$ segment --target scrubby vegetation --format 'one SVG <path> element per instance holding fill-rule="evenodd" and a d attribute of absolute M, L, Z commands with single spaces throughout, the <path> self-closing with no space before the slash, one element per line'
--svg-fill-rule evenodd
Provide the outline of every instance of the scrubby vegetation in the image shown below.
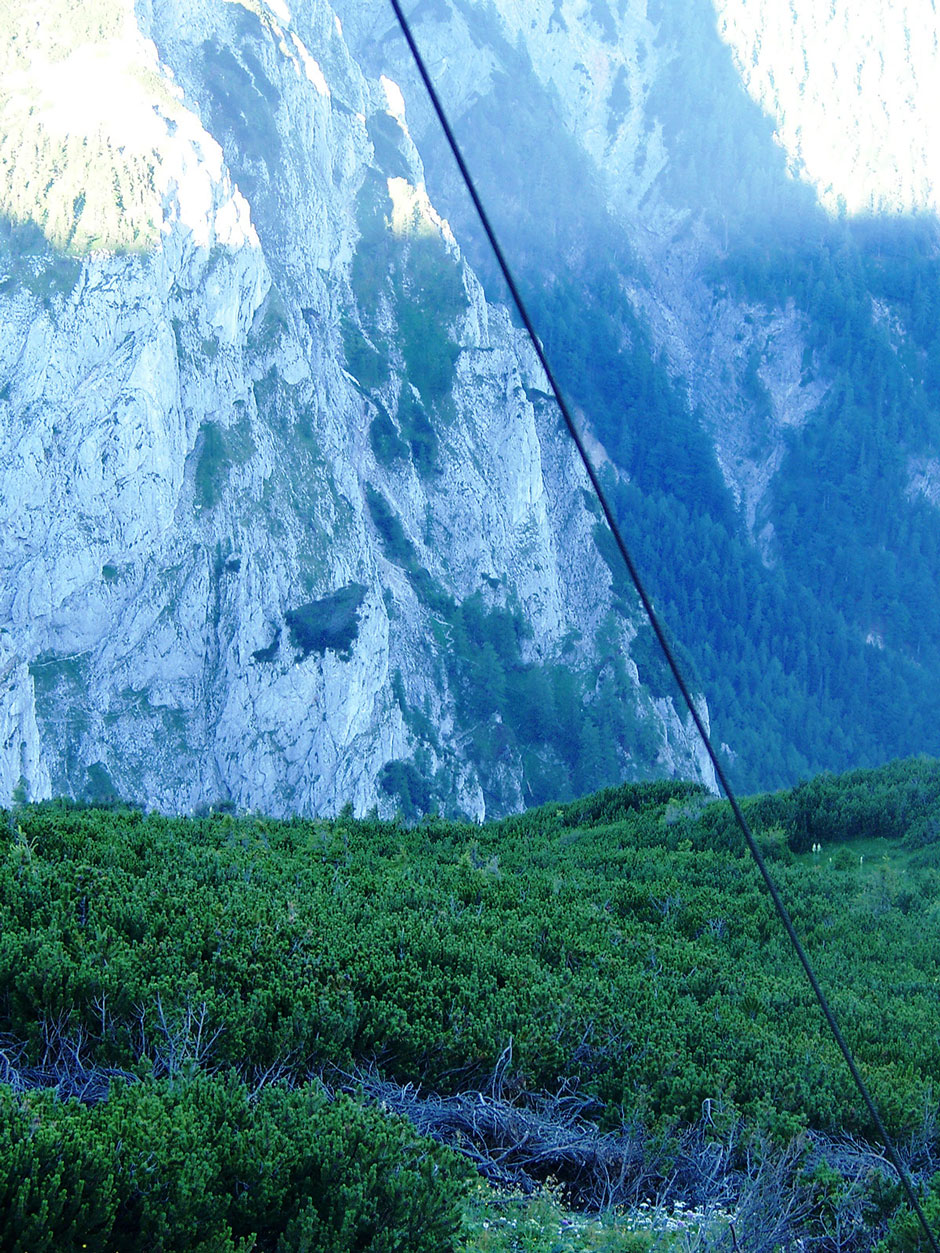
<path fill-rule="evenodd" d="M 336 652 L 340 657 L 348 659 L 353 645 L 358 636 L 360 610 L 365 599 L 367 589 L 362 584 L 352 583 L 325 597 L 306 604 L 286 613 L 285 617 L 292 643 L 304 658 L 314 652 L 322 654 L 328 649 Z"/>
<path fill-rule="evenodd" d="M 519 762 L 525 801 L 538 805 L 548 798 L 567 799 L 595 788 L 609 778 L 651 771 L 660 743 L 660 733 L 647 696 L 637 693 L 619 653 L 618 634 L 612 613 L 597 632 L 595 661 L 582 669 L 570 663 L 574 655 L 547 664 L 524 656 L 533 631 L 516 603 L 489 605 L 479 592 L 457 603 L 424 567 L 395 510 L 383 494 L 367 484 L 366 501 L 387 558 L 404 570 L 418 596 L 433 615 L 432 628 L 470 757 L 485 773 L 490 800 L 502 813 L 514 807 L 514 782 L 502 794 L 498 763 L 508 755 Z M 416 763 L 392 762 L 379 781 L 386 793 L 399 798 L 405 816 L 411 819 L 436 806 L 449 814 L 454 808 L 447 771 L 432 779 L 429 765 Z M 643 682 L 656 694 L 668 691 L 664 681 L 665 663 L 645 638 L 638 637 L 636 652 Z M 439 748 L 438 735 L 426 718 L 422 728 L 411 727 L 419 741 Z M 413 717 L 400 684 L 395 689 L 406 720 Z M 572 721 L 570 710 L 582 710 L 580 718 Z"/>
<path fill-rule="evenodd" d="M 195 450 L 196 464 L 194 474 L 195 499 L 200 508 L 210 509 L 215 507 L 221 499 L 233 469 L 249 460 L 254 451 L 248 422 L 243 419 L 234 426 L 226 428 L 213 421 L 205 421 L 200 428 L 200 437 Z"/>
<path fill-rule="evenodd" d="M 535 1211 L 578 1227 L 557 1204 L 659 1205 L 662 1219 L 680 1203 L 698 1213 L 695 1248 L 725 1248 L 729 1230 L 777 1231 L 777 1244 L 802 1234 L 814 1249 L 912 1248 L 898 1191 L 735 831 L 727 807 L 690 784 L 623 786 L 482 827 L 444 821 L 271 820 L 223 813 L 192 820 L 45 803 L 3 814 L 0 878 L 0 1192 L 9 1248 L 88 1248 L 200 1248 L 449 1249 L 457 1238 L 457 1200 L 466 1168 L 431 1140 L 452 1146 L 497 1186 L 529 1189 L 554 1178 L 556 1200 L 514 1202 L 516 1219 Z M 933 1082 L 940 1066 L 934 1011 L 940 968 L 940 764 L 924 759 L 753 799 L 746 806 L 886 1119 L 922 1184 L 940 1167 Z M 475 1248 L 556 1248 L 498 1242 L 476 1199 L 467 1211 Z M 641 1250 L 655 1238 L 631 1222 L 600 1243 L 562 1246 Z M 838 1223 L 855 1243 L 834 1243 Z"/>
<path fill-rule="evenodd" d="M 18 1093 L 0 1085 L 0 1240 L 4 1249 L 22 1251 L 78 1249 L 179 1250 L 293 1249 L 342 1250 L 406 1248 L 435 1253 L 452 1241 L 459 1223 L 457 1163 L 407 1126 L 338 1093 L 330 1101 L 318 1084 L 289 1089 L 272 1085 L 252 1091 L 235 1076 L 192 1075 L 160 1083 L 115 1082 L 107 1100 L 91 1104 L 59 1100 L 51 1090 Z"/>
<path fill-rule="evenodd" d="M 393 206 L 383 178 L 375 170 L 360 195 L 358 217 L 360 237 L 351 269 L 351 283 L 357 318 L 347 317 L 343 324 L 344 349 L 349 370 L 372 396 L 378 410 L 369 437 L 378 462 L 389 467 L 410 453 L 416 471 L 426 479 L 437 470 L 439 427 L 452 417 L 451 391 L 455 364 L 460 352 L 453 328 L 468 304 L 459 260 L 450 253 L 439 229 L 416 212 L 407 229 L 392 229 Z M 392 315 L 398 327 L 402 377 L 394 421 L 376 392 L 388 381 L 390 371 L 389 346 L 381 330 Z M 402 136 L 397 124 L 388 118 L 371 126 L 370 133 L 384 169 L 395 177 L 409 173 L 394 145 Z"/>

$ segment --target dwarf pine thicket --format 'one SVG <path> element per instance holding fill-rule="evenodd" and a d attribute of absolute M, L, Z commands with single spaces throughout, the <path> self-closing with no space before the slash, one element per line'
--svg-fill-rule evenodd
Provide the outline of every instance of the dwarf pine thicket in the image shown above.
<path fill-rule="evenodd" d="M 18 807 L 3 816 L 0 909 L 0 1097 L 4 1108 L 0 1176 L 5 1248 L 64 1248 L 79 1230 L 92 1247 L 142 1247 L 259 1248 L 448 1248 L 456 1237 L 466 1164 L 378 1106 L 368 1093 L 431 1092 L 451 1117 L 466 1092 L 490 1092 L 500 1117 L 527 1117 L 534 1136 L 573 1099 L 594 1151 L 632 1144 L 621 1178 L 688 1190 L 674 1164 L 721 1151 L 728 1179 L 761 1143 L 766 1156 L 802 1144 L 814 1183 L 805 1223 L 824 1224 L 836 1197 L 851 1194 L 873 1242 L 906 1222 L 896 1189 L 883 1170 L 857 1166 L 872 1131 L 723 804 L 689 783 L 629 785 L 480 827 L 430 817 L 417 825 L 354 818 L 278 821 L 219 812 L 192 819 L 52 803 Z M 923 1180 L 940 1165 L 934 1122 L 940 1046 L 934 1024 L 940 957 L 940 764 L 922 758 L 751 799 L 746 808 L 885 1117 Z M 575 1200 L 591 1200 L 556 1153 L 518 1167 L 527 1180 L 555 1173 Z M 385 1109 L 417 1110 L 389 1094 Z"/>

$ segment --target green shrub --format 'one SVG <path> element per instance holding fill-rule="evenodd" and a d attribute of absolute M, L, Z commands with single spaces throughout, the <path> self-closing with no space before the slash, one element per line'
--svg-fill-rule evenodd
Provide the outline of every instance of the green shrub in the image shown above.
<path fill-rule="evenodd" d="M 198 502 L 205 508 L 212 508 L 218 503 L 225 485 L 232 462 L 225 433 L 218 423 L 207 421 L 201 426 L 202 444 L 199 451 L 195 475 L 195 485 Z"/>
<path fill-rule="evenodd" d="M 453 336 L 455 322 L 469 307 L 460 263 L 449 251 L 442 237 L 433 229 L 396 237 L 389 224 L 391 205 L 384 181 L 376 178 L 365 183 L 358 207 L 359 243 L 351 268 L 351 285 L 358 312 L 358 319 L 344 318 L 342 328 L 348 368 L 366 390 L 379 387 L 389 378 L 387 353 L 379 327 L 378 311 L 384 297 L 397 317 L 405 381 L 402 393 L 408 406 L 411 384 L 420 392 L 423 412 L 399 412 L 399 422 L 406 439 L 412 442 L 404 427 L 413 422 L 417 450 L 413 447 L 417 469 L 424 474 L 433 466 L 435 448 L 429 431 L 427 413 L 433 411 L 444 417 L 448 416 L 455 363 L 461 351 Z M 383 160 L 397 166 L 397 123 L 389 121 L 370 123 L 370 131 Z M 365 339 L 367 334 L 380 351 L 376 352 Z"/>
<path fill-rule="evenodd" d="M 406 460 L 408 455 L 408 447 L 401 437 L 398 430 L 384 406 L 378 405 L 376 414 L 370 423 L 369 432 L 370 445 L 377 461 L 387 468 L 400 461 Z"/>
<path fill-rule="evenodd" d="M 424 479 L 430 477 L 438 468 L 437 462 L 439 447 L 438 436 L 420 400 L 416 396 L 406 380 L 402 386 L 398 403 L 398 420 L 402 435 L 410 448 L 415 468 Z"/>
<path fill-rule="evenodd" d="M 436 232 L 409 237 L 405 262 L 398 271 L 398 315 L 407 380 L 417 388 L 425 404 L 444 414 L 452 385 L 454 368 L 460 349 L 453 337 L 452 326 L 468 305 L 459 263 L 449 254 L 441 237 Z"/>
<path fill-rule="evenodd" d="M 385 794 L 398 800 L 403 816 L 409 820 L 414 820 L 431 809 L 431 789 L 428 779 L 422 775 L 413 762 L 401 760 L 394 760 L 387 763 L 382 769 L 378 778 L 379 787 Z"/>
<path fill-rule="evenodd" d="M 314 652 L 323 654 L 328 648 L 347 660 L 358 634 L 359 614 L 368 589 L 362 584 L 352 583 L 323 598 L 309 603 L 286 613 L 285 620 L 289 629 L 292 642 L 304 658 Z M 265 649 L 258 660 L 270 660 Z"/>
<path fill-rule="evenodd" d="M 372 143 L 376 162 L 384 174 L 390 177 L 399 177 L 410 178 L 412 173 L 408 159 L 402 152 L 404 136 L 398 121 L 385 111 L 372 113 L 367 122 L 367 132 Z"/>
<path fill-rule="evenodd" d="M 416 548 L 405 532 L 399 517 L 382 493 L 368 485 L 365 490 L 367 507 L 379 534 L 386 558 L 401 567 L 408 576 L 417 595 L 432 612 L 447 614 L 453 606 L 453 601 L 441 588 L 427 569 L 421 565 Z"/>
<path fill-rule="evenodd" d="M 274 1250 L 314 1249 L 328 1253 L 436 1253 L 453 1247 L 465 1172 L 456 1158 L 418 1136 L 409 1125 L 341 1095 L 331 1101 L 315 1084 L 292 1090 L 268 1087 L 253 1097 L 236 1077 L 198 1075 L 169 1084 L 113 1085 L 108 1100 L 92 1108 L 57 1100 L 51 1092 L 17 1095 L 0 1085 L 0 1244 L 11 1253 L 51 1253 L 82 1248 L 139 1253 L 156 1249 L 229 1253 L 252 1248 Z"/>
<path fill-rule="evenodd" d="M 15 1096 L 9 1087 L 0 1083 L 0 1247 L 12 1253 L 58 1253 L 83 1247 L 103 1249 L 112 1231 L 118 1204 L 114 1164 L 105 1146 L 84 1131 L 80 1120 L 85 1111 L 74 1105 L 62 1106 L 51 1092 L 36 1092 Z"/>
<path fill-rule="evenodd" d="M 345 358 L 350 374 L 367 390 L 378 388 L 387 381 L 390 375 L 390 369 L 387 353 L 372 346 L 354 321 L 348 317 L 343 319 L 341 326 Z M 385 349 L 384 342 L 379 338 L 378 343 Z"/>

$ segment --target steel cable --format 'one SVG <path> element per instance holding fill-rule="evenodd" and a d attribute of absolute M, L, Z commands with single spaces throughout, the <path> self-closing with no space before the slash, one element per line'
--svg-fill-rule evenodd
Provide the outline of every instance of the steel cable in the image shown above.
<path fill-rule="evenodd" d="M 800 961 L 832 1035 L 846 1063 L 911 1206 L 920 1223 L 934 1253 L 940 1253 L 940 1245 L 927 1220 L 910 1179 L 839 1026 L 763 856 L 731 786 L 629 550 L 545 352 L 516 281 L 479 194 L 460 147 L 399 0 L 389 1 L 500 269 L 576 448 L 631 580 L 715 772 L 792 945 Z"/>

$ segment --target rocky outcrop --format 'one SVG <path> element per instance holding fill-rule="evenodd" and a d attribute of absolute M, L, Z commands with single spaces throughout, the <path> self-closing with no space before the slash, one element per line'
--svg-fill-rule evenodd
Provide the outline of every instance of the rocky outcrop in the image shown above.
<path fill-rule="evenodd" d="M 808 348 L 805 323 L 798 311 L 748 305 L 713 282 L 714 264 L 726 253 L 740 214 L 761 215 L 766 183 L 786 182 L 784 154 L 768 159 L 773 170 L 756 172 L 755 204 L 741 206 L 740 167 L 723 176 L 706 165 L 725 139 L 712 133 L 728 127 L 729 162 L 735 163 L 737 145 L 758 161 L 772 148 L 770 127 L 746 96 L 716 35 L 710 4 L 702 0 L 671 8 L 648 0 L 609 4 L 604 0 L 495 0 L 487 17 L 459 2 L 414 9 L 418 39 L 457 127 L 471 145 L 473 124 L 509 80 L 513 110 L 495 104 L 504 120 L 505 151 L 479 162 L 476 171 L 497 200 L 498 171 L 515 153 L 530 152 L 540 125 L 560 148 L 573 141 L 584 164 L 576 174 L 560 164 L 555 188 L 532 187 L 532 212 L 546 214 L 557 200 L 570 221 L 590 224 L 606 213 L 593 247 L 625 248 L 633 255 L 619 275 L 627 295 L 673 375 L 684 380 L 691 408 L 700 411 L 726 482 L 757 545 L 773 560 L 762 508 L 782 460 L 787 430 L 803 424 L 825 396 L 829 384 Z M 391 65 L 404 82 L 414 79 L 409 59 L 390 12 L 382 5 L 337 3 L 360 59 L 374 68 Z M 460 216 L 463 190 L 437 172 L 444 163 L 437 122 L 415 85 L 415 135 L 436 175 L 447 207 Z M 727 117 L 702 105 L 721 106 L 721 97 L 698 99 L 688 81 L 698 74 L 708 91 L 731 94 Z"/>
<path fill-rule="evenodd" d="M 560 435 L 532 352 L 503 309 L 487 303 L 449 228 L 430 205 L 401 90 L 356 63 L 336 13 L 320 0 L 291 15 L 282 3 L 154 0 L 132 9 L 114 0 L 100 28 L 69 33 L 70 9 L 44 5 L 62 37 L 18 80 L 7 79 L 5 115 L 37 142 L 0 148 L 9 173 L 0 290 L 0 796 L 117 796 L 173 811 L 221 802 L 283 814 L 395 808 L 401 799 L 382 772 L 395 762 L 430 781 L 429 802 L 479 818 L 527 800 L 524 754 L 516 741 L 495 761 L 469 748 L 474 732 L 446 661 L 457 606 L 477 594 L 484 611 L 520 620 L 518 665 L 533 668 L 567 660 L 589 702 L 602 637 L 626 652 L 635 626 L 614 603 L 580 469 Z M 627 689 L 647 749 L 618 748 L 621 777 L 666 772 L 709 778 L 684 718 L 646 692 L 635 664 L 627 666 Z M 98 108 L 65 115 L 49 84 L 88 83 L 120 54 L 123 68 Z M 74 198 L 29 199 L 50 162 L 64 160 Z M 536 742 L 530 749 L 550 766 L 553 750 Z M 127 109 L 140 119 L 129 151 Z"/>

